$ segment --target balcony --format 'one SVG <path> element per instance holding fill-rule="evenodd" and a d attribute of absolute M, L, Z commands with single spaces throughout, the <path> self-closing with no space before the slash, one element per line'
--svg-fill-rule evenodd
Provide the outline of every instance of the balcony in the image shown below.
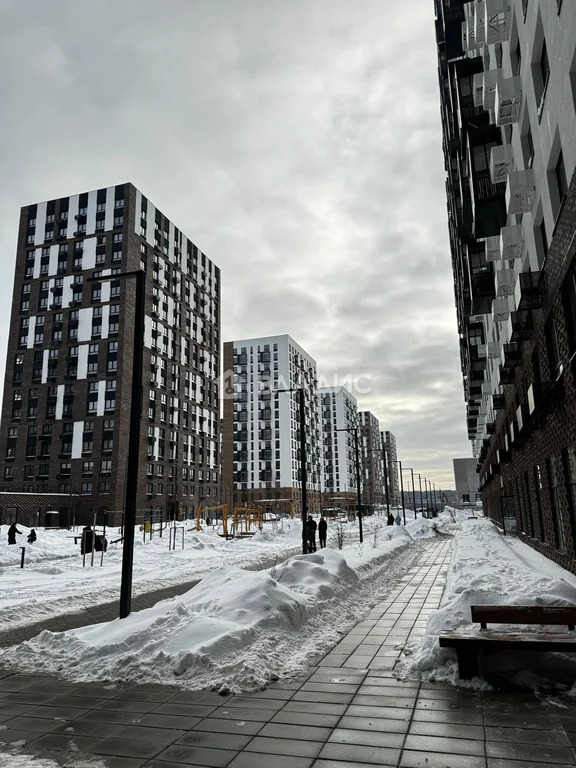
<path fill-rule="evenodd" d="M 533 326 L 532 314 L 530 310 L 521 310 L 511 313 L 511 329 L 510 340 L 513 342 L 519 342 L 528 341 L 531 337 Z"/>
<path fill-rule="evenodd" d="M 490 341 L 485 344 L 478 346 L 478 353 L 483 356 L 489 359 L 496 359 L 500 357 L 500 352 L 501 350 L 500 343 L 496 341 Z"/>
<path fill-rule="evenodd" d="M 502 394 L 495 394 L 492 398 L 492 406 L 494 410 L 503 410 L 505 407 L 505 396 Z"/>
<path fill-rule="evenodd" d="M 513 159 L 512 146 L 508 143 L 492 147 L 490 159 L 490 176 L 493 183 L 505 183 L 508 175 L 513 165 Z"/>
<path fill-rule="evenodd" d="M 515 369 L 513 368 L 505 367 L 501 365 L 499 369 L 499 383 L 503 386 L 507 386 L 515 384 Z"/>
<path fill-rule="evenodd" d="M 486 111 L 495 108 L 496 93 L 497 85 L 502 76 L 502 69 L 493 69 L 484 72 L 483 91 L 483 106 Z"/>
<path fill-rule="evenodd" d="M 511 23 L 511 12 L 509 0 L 486 0 L 485 5 L 485 40 L 486 44 L 490 44 L 508 41 L 510 35 Z"/>
<path fill-rule="evenodd" d="M 503 227 L 500 234 L 500 250 L 502 259 L 516 259 L 521 257 L 524 243 L 522 224 Z"/>
<path fill-rule="evenodd" d="M 509 173 L 506 191 L 506 208 L 509 215 L 530 212 L 535 194 L 535 182 L 533 170 L 524 170 Z"/>
<path fill-rule="evenodd" d="M 501 296 L 494 299 L 492 306 L 492 310 L 494 322 L 504 322 L 508 320 L 510 312 L 509 301 L 508 296 Z"/>
<path fill-rule="evenodd" d="M 517 311 L 526 310 L 533 310 L 541 308 L 545 295 L 545 284 L 543 272 L 523 272 L 518 275 L 515 291 L 515 299 Z"/>
<path fill-rule="evenodd" d="M 493 236 L 486 238 L 485 242 L 486 254 L 486 262 L 497 262 L 501 260 L 501 256 L 500 237 L 496 236 Z"/>
<path fill-rule="evenodd" d="M 496 125 L 501 126 L 517 123 L 519 119 L 522 100 L 521 80 L 519 76 L 510 78 L 500 79 L 496 86 L 495 111 Z"/>
<path fill-rule="evenodd" d="M 509 269 L 501 269 L 496 271 L 495 275 L 496 279 L 496 296 L 499 297 L 514 295 L 515 285 L 515 275 L 513 270 Z"/>

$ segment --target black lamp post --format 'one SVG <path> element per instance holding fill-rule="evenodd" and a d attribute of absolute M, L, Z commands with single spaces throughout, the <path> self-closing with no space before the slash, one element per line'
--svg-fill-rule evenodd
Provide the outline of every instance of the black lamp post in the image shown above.
<path fill-rule="evenodd" d="M 131 278 L 136 280 L 136 291 L 134 307 L 134 338 L 132 366 L 131 406 L 130 411 L 125 498 L 125 509 L 123 533 L 123 551 L 119 611 L 119 618 L 125 618 L 131 613 L 131 604 L 135 529 L 136 519 L 136 503 L 138 483 L 140 429 L 141 414 L 144 335 L 145 279 L 145 272 L 141 270 L 136 271 L 88 278 L 89 282 L 100 282 Z"/>
<path fill-rule="evenodd" d="M 277 389 L 272 391 L 279 393 L 290 392 L 298 392 L 299 400 L 300 448 L 301 470 L 302 498 L 301 513 L 302 525 L 302 551 L 304 555 L 308 553 L 307 523 L 308 511 L 307 488 L 307 467 L 305 424 L 305 391 L 303 387 L 285 389 Z"/>
<path fill-rule="evenodd" d="M 359 529 L 359 538 L 361 544 L 363 541 L 363 523 L 361 505 L 362 505 L 361 498 L 361 483 L 360 466 L 359 443 L 359 439 L 358 434 L 359 430 L 358 426 L 351 428 L 346 427 L 333 430 L 336 432 L 346 432 L 354 434 L 355 444 L 356 472 L 357 498 Z"/>
<path fill-rule="evenodd" d="M 420 473 L 416 473 L 418 474 L 419 482 L 419 489 L 421 504 L 421 515 L 422 513 L 424 508 L 423 503 L 422 488 L 422 484 L 421 479 L 422 481 L 421 475 Z"/>
<path fill-rule="evenodd" d="M 413 468 L 409 467 L 404 467 L 404 471 L 410 471 L 411 473 L 412 485 L 412 491 L 413 501 L 415 520 L 417 516 L 416 509 L 416 499 L 415 494 L 414 477 L 414 473 Z"/>
<path fill-rule="evenodd" d="M 401 497 L 402 502 L 403 518 L 404 525 L 406 525 L 406 518 L 405 503 L 404 496 L 403 479 L 402 475 L 403 473 L 402 464 L 401 460 L 396 460 L 400 468 L 400 473 Z"/>

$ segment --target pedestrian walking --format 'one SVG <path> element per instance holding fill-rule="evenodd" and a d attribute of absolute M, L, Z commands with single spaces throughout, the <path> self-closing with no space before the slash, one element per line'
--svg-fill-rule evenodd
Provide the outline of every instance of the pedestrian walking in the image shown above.
<path fill-rule="evenodd" d="M 388 514 L 387 521 L 387 525 L 389 526 L 393 526 L 395 521 L 394 518 L 393 514 L 391 512 Z"/>
<path fill-rule="evenodd" d="M 316 552 L 316 536 L 317 524 L 315 520 L 309 514 L 307 524 L 307 534 L 309 550 L 311 552 Z"/>
<path fill-rule="evenodd" d="M 7 533 L 8 540 L 8 544 L 11 545 L 16 544 L 16 534 L 20 535 L 23 533 L 18 530 L 15 523 L 12 523 L 8 530 L 8 535 Z"/>
<path fill-rule="evenodd" d="M 395 521 L 396 525 L 400 526 L 402 522 L 402 519 L 399 512 L 398 511 Z"/>
<path fill-rule="evenodd" d="M 35 529 L 31 529 L 29 534 L 27 538 L 27 542 L 30 544 L 34 543 L 37 539 L 37 535 L 36 534 Z"/>
<path fill-rule="evenodd" d="M 318 528 L 319 542 L 320 548 L 326 548 L 327 528 L 327 522 L 323 515 L 321 515 L 321 518 L 318 524 Z"/>

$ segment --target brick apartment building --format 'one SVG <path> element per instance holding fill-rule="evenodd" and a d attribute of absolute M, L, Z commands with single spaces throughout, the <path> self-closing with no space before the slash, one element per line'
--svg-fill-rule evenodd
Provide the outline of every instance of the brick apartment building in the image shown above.
<path fill-rule="evenodd" d="M 459 0 L 435 0 L 449 228 L 469 438 L 477 458 L 484 509 L 496 521 L 515 518 L 519 535 L 536 549 L 576 572 L 576 179 L 576 16 L 572 2 L 540 0 L 482 0 L 466 3 Z"/>
<path fill-rule="evenodd" d="M 145 271 L 145 325 L 137 509 L 156 508 L 168 515 L 191 513 L 202 498 L 217 493 L 219 392 L 220 270 L 134 186 L 128 183 L 30 205 L 21 209 L 0 433 L 0 483 L 11 508 L 40 509 L 44 496 L 35 503 L 30 494 L 64 494 L 53 499 L 67 525 L 74 509 L 77 521 L 90 520 L 93 511 L 121 512 L 124 506 L 128 436 L 133 376 L 132 364 L 134 344 L 143 342 L 134 337 L 135 280 L 121 277 L 124 272 Z"/>

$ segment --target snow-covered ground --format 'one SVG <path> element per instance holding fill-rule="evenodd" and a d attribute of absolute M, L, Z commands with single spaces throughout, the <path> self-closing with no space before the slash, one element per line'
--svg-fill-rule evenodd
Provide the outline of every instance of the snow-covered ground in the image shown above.
<path fill-rule="evenodd" d="M 461 530 L 456 533 L 446 587 L 440 609 L 430 616 L 425 636 L 421 640 L 411 643 L 406 649 L 407 656 L 400 665 L 399 676 L 406 677 L 416 672 L 431 680 L 441 680 L 468 687 L 489 687 L 484 680 L 463 681 L 459 679 L 455 651 L 437 646 L 440 631 L 472 626 L 470 606 L 485 604 L 576 606 L 576 577 L 514 537 L 503 536 L 490 520 L 485 518 L 469 519 L 469 511 L 453 512 Z M 514 653 L 492 654 L 485 662 L 484 670 L 489 672 L 490 679 L 505 681 L 538 689 L 559 683 L 576 679 L 576 659 L 560 654 Z M 499 625 L 503 631 L 522 631 L 524 627 Z M 566 627 L 547 627 L 546 631 L 567 632 Z"/>
<path fill-rule="evenodd" d="M 204 545 L 203 554 L 211 543 L 211 567 L 204 561 L 205 578 L 190 591 L 123 619 L 60 633 L 43 632 L 34 639 L 0 652 L 0 662 L 24 670 L 55 672 L 71 680 L 141 681 L 178 684 L 185 688 L 242 691 L 258 689 L 275 679 L 301 675 L 312 659 L 329 648 L 385 594 L 420 554 L 419 541 L 436 536 L 435 527 L 448 525 L 443 520 L 412 520 L 406 527 L 386 526 L 381 518 L 365 518 L 363 545 L 353 541 L 352 531 L 346 536 L 342 550 L 329 547 L 313 554 L 293 556 L 267 570 L 247 571 L 226 562 L 222 555 L 226 543 L 207 532 L 194 534 Z M 292 547 L 298 542 L 299 530 L 295 524 L 289 533 L 264 533 L 250 541 L 264 559 L 278 551 L 274 539 L 288 539 Z M 194 561 L 187 560 L 189 571 L 194 570 Z M 171 558 L 165 546 L 163 559 Z"/>

